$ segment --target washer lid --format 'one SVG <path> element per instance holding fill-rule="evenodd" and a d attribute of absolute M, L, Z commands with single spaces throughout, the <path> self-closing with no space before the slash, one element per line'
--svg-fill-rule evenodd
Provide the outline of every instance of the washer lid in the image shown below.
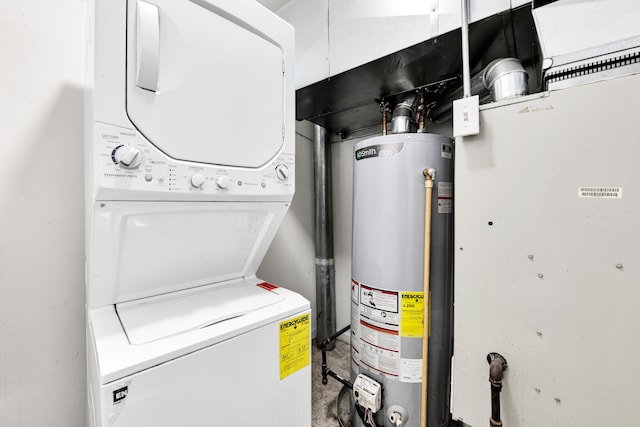
<path fill-rule="evenodd" d="M 129 341 L 132 345 L 149 343 L 171 336 L 217 324 L 283 301 L 282 296 L 246 282 L 242 281 L 192 289 L 124 303 L 116 304 L 116 311 Z"/>
<path fill-rule="evenodd" d="M 275 157 L 284 144 L 284 55 L 281 45 L 269 35 L 273 29 L 286 24 L 278 19 L 266 20 L 259 29 L 244 21 L 242 16 L 231 15 L 214 5 L 221 2 L 158 0 L 129 0 L 127 24 L 127 66 L 126 109 L 129 118 L 136 128 L 155 146 L 170 157 L 179 160 L 221 165 L 255 168 L 262 166 Z M 236 8 L 238 14 L 246 9 Z M 247 4 L 249 10 L 254 6 Z"/>

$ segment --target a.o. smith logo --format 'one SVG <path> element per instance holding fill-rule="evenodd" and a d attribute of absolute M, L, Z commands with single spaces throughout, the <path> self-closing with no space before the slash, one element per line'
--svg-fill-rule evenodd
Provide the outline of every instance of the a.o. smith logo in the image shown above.
<path fill-rule="evenodd" d="M 374 145 L 359 149 L 355 151 L 355 158 L 357 161 L 369 158 L 376 157 L 392 157 L 396 155 L 402 151 L 404 143 L 394 143 L 392 144 L 384 144 Z"/>

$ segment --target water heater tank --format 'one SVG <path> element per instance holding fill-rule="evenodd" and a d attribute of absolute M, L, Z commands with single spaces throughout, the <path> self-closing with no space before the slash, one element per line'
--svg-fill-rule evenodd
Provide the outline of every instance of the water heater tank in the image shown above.
<path fill-rule="evenodd" d="M 431 168 L 437 170 L 432 196 L 430 299 L 427 417 L 429 427 L 441 427 L 449 417 L 449 390 L 452 341 L 452 256 L 453 192 L 453 141 L 445 136 L 423 133 L 407 133 L 375 137 L 356 143 L 354 155 L 354 183 L 351 342 L 352 346 L 351 378 L 364 374 L 383 384 L 382 407 L 375 415 L 376 426 L 396 427 L 389 418 L 389 408 L 403 408 L 408 416 L 403 427 L 419 426 L 421 418 L 422 345 L 424 308 L 423 273 L 425 201 L 425 184 L 424 169 Z M 366 426 L 357 412 L 353 410 L 355 426 Z"/>

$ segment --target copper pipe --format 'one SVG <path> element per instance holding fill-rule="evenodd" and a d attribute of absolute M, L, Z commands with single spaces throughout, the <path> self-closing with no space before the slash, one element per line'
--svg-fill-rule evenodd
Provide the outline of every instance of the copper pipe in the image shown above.
<path fill-rule="evenodd" d="M 424 122 L 425 111 L 424 98 L 424 94 L 421 89 L 420 94 L 420 100 L 417 112 L 418 118 L 418 132 L 422 132 L 424 128 L 425 120 Z"/>
<path fill-rule="evenodd" d="M 389 103 L 384 101 L 384 99 L 382 99 L 382 100 L 379 105 L 380 105 L 380 110 L 382 114 L 382 136 L 387 135 L 387 114 L 390 110 Z"/>

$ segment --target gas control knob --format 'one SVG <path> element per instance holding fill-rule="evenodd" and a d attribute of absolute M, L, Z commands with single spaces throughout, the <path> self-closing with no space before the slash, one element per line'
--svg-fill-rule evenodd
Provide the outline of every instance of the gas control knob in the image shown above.
<path fill-rule="evenodd" d="M 205 178 L 202 174 L 197 173 L 193 175 L 192 175 L 190 179 L 191 185 L 196 188 L 202 188 L 205 182 Z"/>
<path fill-rule="evenodd" d="M 221 176 L 216 179 L 216 183 L 219 188 L 222 189 L 228 189 L 232 181 L 228 176 Z"/>
<path fill-rule="evenodd" d="M 142 160 L 142 156 L 139 150 L 134 146 L 129 146 L 123 145 L 116 148 L 113 157 L 117 164 L 122 167 L 128 169 L 133 169 L 139 166 Z"/>
<path fill-rule="evenodd" d="M 275 167 L 275 169 L 277 178 L 281 181 L 286 181 L 288 178 L 290 173 L 289 169 L 286 165 L 282 164 L 281 164 Z"/>

